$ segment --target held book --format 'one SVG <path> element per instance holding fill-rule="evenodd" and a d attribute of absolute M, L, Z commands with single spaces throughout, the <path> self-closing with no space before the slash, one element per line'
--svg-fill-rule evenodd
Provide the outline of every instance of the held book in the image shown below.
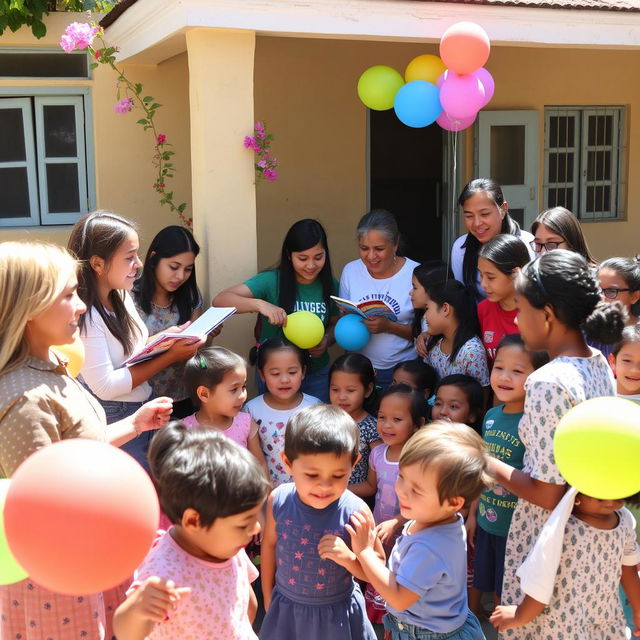
<path fill-rule="evenodd" d="M 189 339 L 202 339 L 214 330 L 228 318 L 236 312 L 236 307 L 211 307 L 204 313 L 181 332 L 177 333 L 160 333 L 142 349 L 128 358 L 124 363 L 128 366 L 136 364 L 152 358 L 168 350 L 176 340 Z"/>
<path fill-rule="evenodd" d="M 365 319 L 372 318 L 376 316 L 384 316 L 395 320 L 395 315 L 392 309 L 383 301 L 379 299 L 375 299 L 365 300 L 358 303 L 334 296 L 329 296 L 343 312 L 350 313 L 354 313 Z"/>

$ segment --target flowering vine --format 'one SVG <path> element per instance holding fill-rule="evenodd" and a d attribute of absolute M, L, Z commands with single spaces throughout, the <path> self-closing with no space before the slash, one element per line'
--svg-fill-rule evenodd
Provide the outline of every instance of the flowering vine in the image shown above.
<path fill-rule="evenodd" d="M 261 122 L 257 122 L 254 127 L 254 136 L 245 136 L 244 141 L 244 147 L 253 150 L 256 154 L 257 158 L 254 165 L 256 174 L 256 179 L 259 180 L 263 178 L 272 182 L 278 178 L 277 169 L 278 163 L 277 159 L 272 156 L 270 147 L 273 140 L 273 134 L 266 134 L 265 124 Z"/>
<path fill-rule="evenodd" d="M 143 96 L 143 84 L 131 82 L 115 64 L 115 54 L 119 51 L 117 47 L 107 46 L 103 38 L 105 32 L 95 23 L 82 23 L 74 22 L 68 26 L 60 41 L 60 45 L 66 53 L 76 50 L 88 50 L 96 61 L 91 63 L 91 69 L 95 68 L 100 64 L 108 64 L 118 75 L 117 103 L 113 106 L 115 113 L 125 114 L 137 107 L 142 110 L 144 117 L 137 121 L 145 130 L 150 130 L 153 136 L 154 155 L 152 161 L 157 173 L 153 187 L 160 196 L 160 203 L 168 206 L 171 211 L 177 213 L 183 225 L 192 228 L 192 218 L 183 214 L 187 206 L 186 202 L 176 204 L 173 191 L 166 191 L 166 179 L 174 177 L 175 168 L 170 158 L 176 154 L 168 148 L 173 146 L 167 142 L 166 134 L 158 133 L 154 120 L 157 109 L 162 106 L 151 95 Z M 94 43 L 97 38 L 101 45 L 98 49 Z"/>

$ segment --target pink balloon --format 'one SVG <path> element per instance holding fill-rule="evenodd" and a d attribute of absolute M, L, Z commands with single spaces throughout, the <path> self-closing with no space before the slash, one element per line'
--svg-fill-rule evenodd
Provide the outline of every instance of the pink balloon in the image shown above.
<path fill-rule="evenodd" d="M 470 74 L 484 65 L 489 57 L 490 49 L 490 40 L 485 30 L 478 24 L 466 21 L 457 23 L 448 28 L 443 35 L 440 42 L 440 56 L 448 69 L 460 74 Z"/>
<path fill-rule="evenodd" d="M 472 75 L 476 76 L 479 79 L 483 86 L 485 91 L 485 99 L 483 107 L 487 105 L 491 100 L 494 94 L 495 88 L 495 83 L 493 78 L 491 74 L 487 69 L 483 67 L 474 72 Z"/>
<path fill-rule="evenodd" d="M 436 86 L 440 89 L 442 85 L 445 80 L 446 80 L 448 72 L 447 70 L 446 70 L 441 73 L 436 82 Z"/>
<path fill-rule="evenodd" d="M 467 118 L 473 115 L 483 107 L 485 100 L 485 90 L 479 79 L 473 74 L 459 75 L 450 70 L 440 89 L 440 99 L 443 110 L 453 117 L 458 119 Z"/>
<path fill-rule="evenodd" d="M 461 131 L 468 128 L 476 121 L 477 113 L 467 118 L 454 118 L 447 113 L 443 111 L 436 121 L 442 128 L 448 131 L 455 132 Z"/>

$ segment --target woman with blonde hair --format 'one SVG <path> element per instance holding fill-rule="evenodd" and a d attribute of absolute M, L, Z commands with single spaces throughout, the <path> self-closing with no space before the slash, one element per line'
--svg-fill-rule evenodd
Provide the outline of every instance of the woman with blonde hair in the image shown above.
<path fill-rule="evenodd" d="M 107 427 L 105 413 L 99 404 L 67 371 L 66 362 L 51 349 L 52 345 L 71 344 L 77 334 L 79 319 L 87 308 L 77 295 L 77 263 L 66 250 L 49 244 L 16 242 L 0 243 L 0 415 L 0 478 L 9 478 L 24 459 L 40 448 L 64 439 L 85 438 L 103 441 L 119 446 L 144 432 L 164 426 L 171 412 L 171 401 L 167 398 L 158 398 L 144 405 L 130 417 Z M 124 596 L 118 590 L 97 594 L 73 597 L 53 593 L 26 579 L 20 582 L 0 587 L 0 637 L 69 640 L 81 637 L 91 640 L 111 639 L 109 607 L 115 607 Z"/>

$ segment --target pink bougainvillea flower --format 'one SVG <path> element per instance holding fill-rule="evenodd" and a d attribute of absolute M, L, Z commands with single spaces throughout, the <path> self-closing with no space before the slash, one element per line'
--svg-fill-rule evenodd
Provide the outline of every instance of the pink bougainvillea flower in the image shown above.
<path fill-rule="evenodd" d="M 114 105 L 114 113 L 124 114 L 132 110 L 133 106 L 133 99 L 128 97 L 122 99 Z"/>
<path fill-rule="evenodd" d="M 254 128 L 257 138 L 262 139 L 265 137 L 265 133 L 264 126 L 262 122 L 257 122 Z"/>
<path fill-rule="evenodd" d="M 257 162 L 257 166 L 261 168 L 262 169 L 266 169 L 267 167 L 267 162 L 264 160 L 262 160 Z"/>
<path fill-rule="evenodd" d="M 73 22 L 65 29 L 65 34 L 61 37 L 60 44 L 64 51 L 68 53 L 77 50 L 85 49 L 91 45 L 96 35 L 100 30 L 100 27 L 85 23 Z"/>
<path fill-rule="evenodd" d="M 277 171 L 274 169 L 265 169 L 264 172 L 264 176 L 267 180 L 271 181 L 275 181 L 277 178 Z"/>
<path fill-rule="evenodd" d="M 159 134 L 157 137 L 157 144 L 160 145 L 165 143 L 166 141 L 166 135 L 164 134 Z"/>

